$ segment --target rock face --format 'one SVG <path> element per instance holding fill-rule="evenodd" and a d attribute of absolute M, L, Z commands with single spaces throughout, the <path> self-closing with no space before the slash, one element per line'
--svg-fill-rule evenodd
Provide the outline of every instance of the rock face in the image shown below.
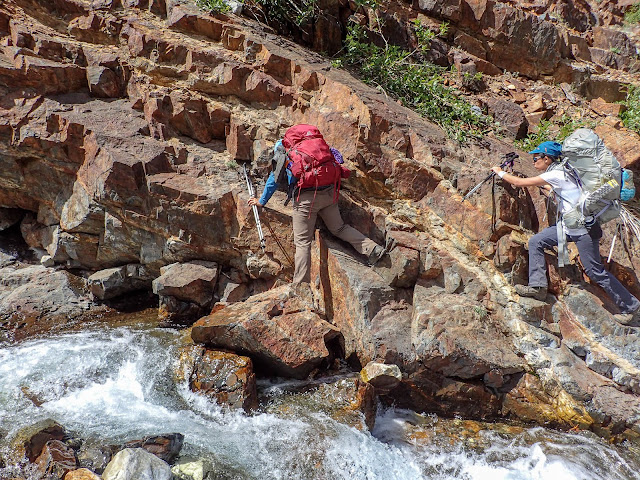
<path fill-rule="evenodd" d="M 257 368 L 265 368 L 279 375 L 297 378 L 304 378 L 316 368 L 331 361 L 340 345 L 341 336 L 337 329 L 320 317 L 314 304 L 312 292 L 309 287 L 303 284 L 298 286 L 283 286 L 253 297 L 240 304 L 234 304 L 201 319 L 192 326 L 192 340 L 208 347 L 228 349 L 249 356 L 254 362 Z"/>
<path fill-rule="evenodd" d="M 619 327 L 610 316 L 615 310 L 583 276 L 579 265 L 559 271 L 550 253 L 550 304 L 517 298 L 511 284 L 526 280 L 527 236 L 548 224 L 544 203 L 538 192 L 496 184 L 467 201 L 461 199 L 514 145 L 491 134 L 463 145 L 450 140 L 439 127 L 287 39 L 274 37 L 251 19 L 203 14 L 190 0 L 113 2 L 12 0 L 0 6 L 0 230 L 18 221 L 25 242 L 50 269 L 0 257 L 0 314 L 3 338 L 19 339 L 38 331 L 39 324 L 82 320 L 82 312 L 101 310 L 85 289 L 85 276 L 95 299 L 108 300 L 139 288 L 157 292 L 166 321 L 189 324 L 206 313 L 193 327 L 192 338 L 198 344 L 248 357 L 258 373 L 304 378 L 341 356 L 356 370 L 370 362 L 398 365 L 403 377 L 382 399 L 417 410 L 480 418 L 511 417 L 570 428 L 577 424 L 615 440 L 639 438 L 637 329 Z M 414 50 L 416 41 L 411 20 L 449 24 L 449 33 L 435 40 L 428 56 L 444 66 L 457 65 L 459 73 L 445 74 L 447 83 L 490 112 L 515 139 L 553 120 L 566 126 L 574 114 L 597 125 L 597 131 L 625 166 L 639 174 L 638 135 L 623 128 L 614 116 L 622 85 L 638 82 L 635 37 L 619 28 L 624 11 L 619 2 L 527 2 L 478 0 L 389 2 L 378 20 L 390 42 Z M 248 162 L 255 181 L 267 175 L 270 149 L 287 128 L 294 123 L 315 123 L 355 173 L 344 183 L 340 209 L 345 220 L 379 243 L 392 236 L 398 245 L 383 262 L 371 269 L 352 249 L 324 232 L 317 234 L 311 286 L 270 288 L 292 276 L 290 214 L 277 195 L 261 213 L 267 245 L 263 253 L 238 163 Z M 249 360 L 206 352 L 189 381 L 235 406 L 253 404 Z M 353 2 L 325 2 L 336 23 L 322 16 L 310 26 L 306 40 L 324 51 L 339 51 L 343 27 L 350 17 L 372 26 L 374 12 L 355 8 Z M 111 466 L 104 478 L 168 478 L 167 465 L 129 448 L 117 459 L 142 470 Z M 633 260 L 621 257 L 613 268 L 633 291 L 639 293 Z M 514 173 L 530 176 L 536 173 L 523 153 Z M 368 399 L 371 386 L 353 387 Z"/>

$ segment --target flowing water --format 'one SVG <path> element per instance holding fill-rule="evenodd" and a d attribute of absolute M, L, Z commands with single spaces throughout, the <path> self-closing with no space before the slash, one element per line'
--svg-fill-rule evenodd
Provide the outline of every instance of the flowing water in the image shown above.
<path fill-rule="evenodd" d="M 381 479 L 446 479 L 535 480 L 639 479 L 640 461 L 629 449 L 611 446 L 591 434 L 566 434 L 540 428 L 487 428 L 469 435 L 462 431 L 465 422 L 444 420 L 395 409 L 380 410 L 373 433 L 363 432 L 337 422 L 320 412 L 298 408 L 294 414 L 262 413 L 251 415 L 226 411 L 188 390 L 187 386 L 173 383 L 173 370 L 181 337 L 176 331 L 129 326 L 63 334 L 13 345 L 0 345 L 0 439 L 0 451 L 8 452 L 8 440 L 21 428 L 42 419 L 54 419 L 75 435 L 98 445 L 116 444 L 148 435 L 179 432 L 186 436 L 182 454 L 207 459 L 214 465 L 215 479 Z M 0 479 L 12 478 L 13 466 L 0 467 Z M 270 385 L 268 397 L 277 397 L 279 389 Z"/>

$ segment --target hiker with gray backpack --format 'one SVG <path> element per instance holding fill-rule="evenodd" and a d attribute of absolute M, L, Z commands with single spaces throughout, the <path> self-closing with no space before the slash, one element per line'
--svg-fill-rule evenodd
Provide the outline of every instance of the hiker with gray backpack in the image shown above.
<path fill-rule="evenodd" d="M 522 178 L 506 172 L 499 167 L 491 168 L 501 179 L 517 187 L 537 186 L 554 195 L 558 202 L 558 216 L 557 223 L 532 236 L 529 242 L 529 285 L 515 285 L 518 295 L 542 300 L 546 298 L 548 285 L 544 250 L 558 246 L 558 263 L 561 268 L 568 262 L 567 241 L 574 242 L 577 246 L 581 262 L 589 278 L 603 288 L 621 311 L 613 316 L 616 321 L 624 325 L 640 325 L 640 302 L 603 265 L 599 249 L 599 242 L 602 235 L 600 224 L 618 217 L 620 210 L 619 201 L 624 179 L 630 176 L 623 173 L 619 163 L 596 134 L 591 129 L 578 129 L 561 144 L 546 140 L 529 153 L 533 154 L 534 167 L 542 173 L 534 177 Z"/>
<path fill-rule="evenodd" d="M 321 217 L 332 234 L 349 243 L 360 253 L 366 256 L 369 264 L 373 265 L 386 253 L 385 249 L 354 228 L 344 223 L 338 208 L 338 197 L 342 178 L 347 178 L 351 172 L 342 165 L 342 157 L 339 152 L 328 145 L 316 126 L 301 124 L 289 128 L 282 139 L 275 144 L 272 169 L 260 199 L 252 198 L 248 200 L 250 206 L 264 207 L 278 188 L 288 193 L 285 205 L 293 198 L 293 226 L 295 250 L 295 268 L 293 283 L 310 282 L 311 248 L 317 216 Z"/>

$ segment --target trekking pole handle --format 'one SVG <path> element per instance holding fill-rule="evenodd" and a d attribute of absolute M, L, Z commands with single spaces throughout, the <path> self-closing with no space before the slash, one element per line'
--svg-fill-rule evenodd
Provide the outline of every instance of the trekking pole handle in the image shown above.
<path fill-rule="evenodd" d="M 519 158 L 518 154 L 514 152 L 510 152 L 505 155 L 505 160 L 500 164 L 500 168 L 513 168 L 515 161 L 515 159 Z M 463 202 L 476 192 L 482 185 L 493 178 L 496 174 L 492 171 L 488 176 L 469 191 L 463 198 Z"/>
<path fill-rule="evenodd" d="M 260 220 L 259 215 L 258 209 L 256 205 L 252 205 L 252 209 L 260 241 L 260 246 L 264 253 L 266 245 L 266 241 L 263 232 Z M 250 197 L 254 198 L 256 197 L 254 188 L 251 182 L 247 168 L 246 163 L 243 164 L 243 169 L 247 187 Z"/>

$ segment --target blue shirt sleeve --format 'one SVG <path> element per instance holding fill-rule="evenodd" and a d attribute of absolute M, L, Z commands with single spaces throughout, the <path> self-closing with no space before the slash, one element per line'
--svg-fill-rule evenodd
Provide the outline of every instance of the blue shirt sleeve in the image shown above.
<path fill-rule="evenodd" d="M 269 176 L 266 183 L 262 194 L 259 200 L 259 204 L 265 206 L 273 194 L 277 190 L 277 186 L 274 175 L 274 172 L 272 171 Z"/>

